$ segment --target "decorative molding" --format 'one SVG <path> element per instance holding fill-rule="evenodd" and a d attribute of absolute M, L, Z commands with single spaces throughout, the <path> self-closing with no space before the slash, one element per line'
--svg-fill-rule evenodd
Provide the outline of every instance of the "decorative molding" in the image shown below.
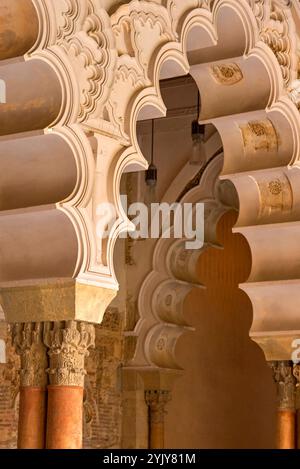
<path fill-rule="evenodd" d="M 90 119 L 96 119 L 103 118 L 104 106 L 109 96 L 113 80 L 117 56 L 114 47 L 114 38 L 110 26 L 109 18 L 104 9 L 97 8 L 95 2 L 90 2 L 88 14 L 84 20 L 81 30 L 60 45 L 66 50 L 75 72 L 78 77 L 78 82 L 81 95 L 80 100 L 80 109 L 78 118 L 79 122 L 86 122 Z"/>
<path fill-rule="evenodd" d="M 74 32 L 79 22 L 78 19 L 82 17 L 82 13 L 86 14 L 87 5 L 84 2 L 80 7 L 80 3 L 76 0 L 65 0 L 62 2 L 55 2 L 54 5 L 57 21 L 57 32 L 56 30 L 57 43 L 60 44 L 67 40 Z"/>
<path fill-rule="evenodd" d="M 128 55 L 135 58 L 136 62 L 146 78 L 148 74 L 149 65 L 156 47 L 175 40 L 175 36 L 172 29 L 171 20 L 166 9 L 161 6 L 151 2 L 132 0 L 131 2 L 120 6 L 118 10 L 111 16 L 112 25 L 112 29 L 116 39 L 116 45 L 119 56 L 124 55 Z"/>
<path fill-rule="evenodd" d="M 258 26 L 260 39 L 268 46 L 275 56 L 281 71 L 285 85 L 289 85 L 296 77 L 297 69 L 295 30 L 295 24 L 292 16 L 291 7 L 292 4 L 290 0 L 248 0 L 254 14 Z"/>
<path fill-rule="evenodd" d="M 214 244 L 216 235 L 215 228 L 218 220 L 229 208 L 218 199 L 221 192 L 219 188 L 220 182 L 218 177 L 223 163 L 223 157 L 220 153 L 217 157 L 211 159 L 203 172 L 195 178 L 187 191 L 177 185 L 177 197 L 184 192 L 180 203 L 190 203 L 205 202 L 206 209 L 205 213 L 207 230 L 205 234 L 206 245 L 200 250 L 185 250 L 185 240 L 160 239 L 155 246 L 153 257 L 153 269 L 146 278 L 141 287 L 138 300 L 138 310 L 140 318 L 136 326 L 132 332 L 127 332 L 127 336 L 137 337 L 136 353 L 128 366 L 159 367 L 163 369 L 179 370 L 178 364 L 176 360 L 176 344 L 179 338 L 187 331 L 191 329 L 184 317 L 184 299 L 194 287 L 203 288 L 199 283 L 196 270 L 199 257 L 209 244 Z M 213 134 L 207 145 L 215 139 Z M 216 149 L 212 147 L 214 154 Z M 172 184 L 176 185 L 176 181 Z"/>
<path fill-rule="evenodd" d="M 293 50 L 293 44 L 292 33 L 294 32 L 292 16 L 289 8 L 290 6 L 290 2 L 278 0 L 265 2 L 270 5 L 270 12 L 268 17 L 264 18 L 264 22 L 261 26 L 260 39 L 271 49 L 275 56 L 281 69 L 283 79 L 286 85 L 287 85 L 296 78 L 295 73 L 296 73 L 295 60 L 295 50 Z"/>
<path fill-rule="evenodd" d="M 88 351 L 90 347 L 94 347 L 95 343 L 95 326 L 83 322 L 69 321 L 65 323 L 46 323 L 44 331 L 44 342 L 49 349 L 48 354 L 50 358 L 50 366 L 47 371 L 51 385 L 60 386 L 84 386 L 84 378 L 86 374 L 85 367 L 85 359 L 88 355 Z"/>

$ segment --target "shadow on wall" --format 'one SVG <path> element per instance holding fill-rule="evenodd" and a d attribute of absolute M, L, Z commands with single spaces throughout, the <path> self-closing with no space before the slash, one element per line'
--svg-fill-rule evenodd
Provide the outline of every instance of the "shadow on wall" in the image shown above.
<path fill-rule="evenodd" d="M 245 293 L 238 289 L 238 284 L 243 282 L 249 277 L 251 256 L 246 240 L 239 234 L 232 234 L 232 227 L 235 223 L 237 214 L 229 211 L 220 221 L 218 227 L 218 241 L 225 249 L 210 248 L 200 256 L 198 265 L 199 279 L 208 288 L 199 290 L 193 290 L 186 300 L 185 308 L 187 321 L 196 328 L 196 332 L 183 335 L 177 347 L 178 362 L 186 372 L 176 383 L 166 419 L 166 448 L 275 448 L 276 411 L 275 394 L 271 373 L 261 350 L 248 336 L 252 321 L 252 309 L 250 301 Z"/>

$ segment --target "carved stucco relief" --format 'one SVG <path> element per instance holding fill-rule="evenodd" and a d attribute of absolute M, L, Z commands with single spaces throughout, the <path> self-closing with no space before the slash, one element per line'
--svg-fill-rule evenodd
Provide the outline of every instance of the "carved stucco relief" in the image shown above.
<path fill-rule="evenodd" d="M 246 125 L 240 126 L 243 137 L 245 152 L 251 155 L 257 151 L 261 150 L 268 151 L 266 152 L 277 150 L 278 146 L 278 137 L 275 129 L 272 123 L 269 119 L 262 121 L 251 121 Z"/>
<path fill-rule="evenodd" d="M 49 376 L 50 384 L 61 386 L 84 386 L 84 378 L 86 374 L 85 365 L 85 359 L 89 352 L 89 348 L 94 347 L 95 343 L 95 330 L 93 325 L 81 322 L 70 321 L 65 324 L 55 323 L 49 323 L 45 324 L 44 333 L 44 342 L 49 349 L 48 353 L 50 367 L 46 370 Z"/>
<path fill-rule="evenodd" d="M 238 83 L 243 79 L 243 74 L 240 68 L 237 64 L 233 63 L 225 63 L 221 65 L 216 65 L 212 67 L 212 71 L 213 75 L 218 82 L 223 85 L 228 85 L 228 86 L 237 84 Z"/>
<path fill-rule="evenodd" d="M 275 211 L 291 211 L 293 207 L 293 193 L 292 188 L 289 181 L 287 177 L 283 174 L 282 176 L 272 180 L 259 183 L 260 199 L 260 217 L 264 217 L 270 214 Z"/>
<path fill-rule="evenodd" d="M 296 380 L 293 373 L 293 363 L 285 361 L 276 361 L 268 363 L 272 370 L 274 380 L 276 385 L 277 395 L 277 401 L 278 409 L 283 411 L 286 410 L 295 410 L 296 386 Z"/>

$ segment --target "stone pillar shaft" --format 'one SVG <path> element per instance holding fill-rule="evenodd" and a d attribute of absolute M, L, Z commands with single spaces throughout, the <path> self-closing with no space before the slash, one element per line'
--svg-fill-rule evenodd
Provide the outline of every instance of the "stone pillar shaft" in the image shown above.
<path fill-rule="evenodd" d="M 21 387 L 20 390 L 19 416 L 18 435 L 18 449 L 45 449 L 45 433 L 46 411 L 46 388 L 36 387 Z"/>
<path fill-rule="evenodd" d="M 294 411 L 285 411 L 279 410 L 277 414 L 277 441 L 276 445 L 278 449 L 296 449 L 296 415 Z"/>
<path fill-rule="evenodd" d="M 164 425 L 165 413 L 166 415 L 165 407 L 167 403 L 170 399 L 170 392 L 161 390 L 150 390 L 145 392 L 145 397 L 146 403 L 149 409 L 149 449 L 164 449 L 164 432 L 165 430 Z"/>
<path fill-rule="evenodd" d="M 84 362 L 90 347 L 94 345 L 95 337 L 95 333 L 94 326 L 86 323 L 73 321 L 59 323 L 47 323 L 44 333 L 44 340 L 49 349 L 50 366 L 48 370 L 50 385 L 48 389 L 47 437 L 46 446 L 47 449 L 80 449 L 82 445 L 83 407 L 83 397 L 85 370 Z"/>
<path fill-rule="evenodd" d="M 30 323 L 26 324 L 17 324 L 12 327 L 13 340 L 16 350 L 21 359 L 19 419 L 18 428 L 18 449 L 43 449 L 45 444 L 46 395 L 47 377 L 46 373 L 47 363 L 46 349 L 42 341 L 43 333 L 43 325 L 40 323 Z"/>
<path fill-rule="evenodd" d="M 295 363 L 293 369 L 293 373 L 296 380 L 296 392 L 295 390 L 296 396 L 295 400 L 296 414 L 296 448 L 300 450 L 300 364 Z"/>
<path fill-rule="evenodd" d="M 273 378 L 275 382 L 277 391 L 277 440 L 276 444 L 278 449 L 296 449 L 296 443 L 296 381 L 293 372 L 293 363 L 289 361 L 275 361 L 270 363 L 273 374 Z"/>
<path fill-rule="evenodd" d="M 83 387 L 69 386 L 48 386 L 48 404 L 47 427 L 47 436 L 46 447 L 49 449 L 81 449 L 83 436 L 82 432 L 83 424 Z"/>

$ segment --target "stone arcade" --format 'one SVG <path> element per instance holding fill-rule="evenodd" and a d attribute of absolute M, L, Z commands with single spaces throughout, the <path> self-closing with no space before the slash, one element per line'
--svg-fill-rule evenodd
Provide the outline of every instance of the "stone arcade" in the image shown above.
<path fill-rule="evenodd" d="M 300 171 L 300 1 L 291 0 L 0 0 L 0 284 L 1 306 L 0 340 L 7 345 L 0 359 L 0 446 L 4 448 L 221 448 L 300 448 L 300 365 L 291 360 L 300 334 Z M 200 250 L 186 250 L 185 239 L 133 240 L 118 237 L 132 226 L 122 207 L 121 194 L 126 194 L 131 202 L 205 203 L 205 244 Z M 107 239 L 97 232 L 97 207 L 103 203 L 113 204 L 118 215 Z M 202 165 L 189 164 L 192 151 L 191 124 L 197 118 L 202 126 L 205 161 Z M 159 175 L 153 192 L 144 181 L 152 150 Z"/>

